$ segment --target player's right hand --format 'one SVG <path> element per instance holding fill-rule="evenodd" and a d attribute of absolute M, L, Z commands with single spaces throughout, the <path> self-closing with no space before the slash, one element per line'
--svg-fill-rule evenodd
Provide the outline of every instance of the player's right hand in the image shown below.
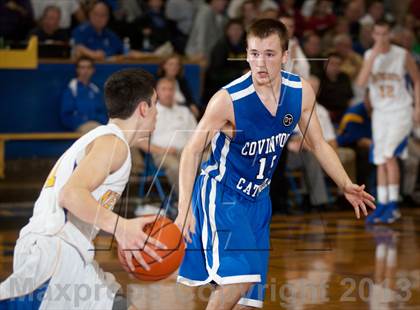
<path fill-rule="evenodd" d="M 191 234 L 195 234 L 195 218 L 191 210 L 184 212 L 179 209 L 180 210 L 176 219 L 175 218 L 175 223 L 178 227 L 182 233 L 185 239 L 188 243 L 192 242 L 191 238 Z"/>
<path fill-rule="evenodd" d="M 142 250 L 157 261 L 161 263 L 162 259 L 149 245 L 151 244 L 161 249 L 166 249 L 166 246 L 157 240 L 151 237 L 144 232 L 144 227 L 148 224 L 152 223 L 156 220 L 154 216 L 150 216 L 146 217 L 142 217 L 131 219 L 125 219 L 120 217 L 119 220 L 116 231 L 115 236 L 119 245 L 123 251 L 126 262 L 130 269 L 134 272 L 135 268 L 132 261 L 133 256 L 141 266 L 147 270 L 151 270 L 141 254 Z"/>
<path fill-rule="evenodd" d="M 381 40 L 376 40 L 378 41 L 375 41 L 371 51 L 371 58 L 376 58 L 379 54 L 383 53 L 384 44 L 383 43 Z"/>

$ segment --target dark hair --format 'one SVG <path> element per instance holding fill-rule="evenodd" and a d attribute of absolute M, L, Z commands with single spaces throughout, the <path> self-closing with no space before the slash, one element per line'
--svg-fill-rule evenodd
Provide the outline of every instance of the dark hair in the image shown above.
<path fill-rule="evenodd" d="M 177 76 L 179 78 L 181 78 L 183 76 L 184 72 L 182 56 L 181 55 L 176 53 L 172 53 L 163 59 L 159 64 L 156 75 L 158 78 L 166 76 L 165 75 L 165 71 L 164 67 L 167 62 L 171 59 L 173 58 L 177 58 L 180 63 L 180 71 Z"/>
<path fill-rule="evenodd" d="M 234 19 L 229 19 L 224 28 L 225 34 L 227 31 L 230 27 L 230 26 L 235 25 L 240 25 L 243 30 L 244 30 L 244 26 L 241 19 L 239 18 L 232 18 Z"/>
<path fill-rule="evenodd" d="M 372 1 L 369 5 L 369 8 L 374 4 L 378 3 L 383 4 L 383 1 L 377 0 Z"/>
<path fill-rule="evenodd" d="M 392 26 L 391 23 L 384 19 L 379 19 L 381 20 L 376 21 L 374 25 L 375 26 L 385 26 L 389 28 L 387 29 L 391 29 Z"/>
<path fill-rule="evenodd" d="M 332 58 L 332 57 L 340 59 L 341 62 L 343 59 L 343 58 L 340 54 L 335 51 L 333 51 L 329 53 L 328 52 L 327 57 L 328 59 Z"/>
<path fill-rule="evenodd" d="M 108 10 L 108 15 L 112 11 L 110 5 L 106 2 L 103 0 L 94 0 L 89 3 L 87 7 L 87 13 L 90 14 L 96 6 L 96 5 L 101 4 L 103 4 Z"/>
<path fill-rule="evenodd" d="M 139 102 L 144 101 L 151 105 L 151 101 L 154 91 L 154 78 L 150 73 L 142 69 L 123 69 L 112 74 L 107 80 L 104 87 L 105 99 L 109 117 L 112 118 L 126 119 L 130 117 L 138 106 Z"/>
<path fill-rule="evenodd" d="M 61 13 L 61 9 L 57 6 L 53 5 L 49 5 L 45 7 L 42 14 L 41 19 L 44 19 L 49 11 L 56 11 L 61 15 L 59 16 L 63 15 Z"/>
<path fill-rule="evenodd" d="M 81 62 L 86 61 L 90 62 L 93 67 L 95 63 L 93 59 L 87 56 L 79 56 L 81 57 L 77 58 L 76 63 L 75 62 L 76 68 L 77 68 Z"/>
<path fill-rule="evenodd" d="M 281 43 L 282 51 L 286 51 L 288 48 L 288 38 L 286 26 L 278 20 L 270 19 L 260 19 L 252 24 L 249 29 L 247 33 L 247 39 L 251 36 L 255 36 L 261 39 L 266 38 L 273 34 L 277 34 L 280 39 Z"/>
<path fill-rule="evenodd" d="M 291 14 L 287 13 L 282 13 L 278 18 L 278 19 L 283 18 L 293 19 L 294 21 L 294 18 Z"/>
<path fill-rule="evenodd" d="M 312 37 L 316 37 L 320 39 L 320 36 L 317 34 L 313 32 L 309 32 L 305 34 L 304 35 L 302 41 L 303 41 L 303 45 L 307 43 Z"/>
<path fill-rule="evenodd" d="M 245 5 L 246 4 L 251 4 L 255 7 L 256 7 L 256 3 L 255 0 L 246 0 L 242 3 L 241 7 L 241 11 Z"/>

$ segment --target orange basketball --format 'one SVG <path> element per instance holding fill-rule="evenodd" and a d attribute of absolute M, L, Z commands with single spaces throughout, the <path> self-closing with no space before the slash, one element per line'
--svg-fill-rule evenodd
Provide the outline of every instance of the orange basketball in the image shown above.
<path fill-rule="evenodd" d="M 150 243 L 146 244 L 155 250 L 157 254 L 164 260 L 160 263 L 143 251 L 139 250 L 144 259 L 151 269 L 146 271 L 133 257 L 133 264 L 135 267 L 135 271 L 131 272 L 125 261 L 123 254 L 124 251 L 118 246 L 118 258 L 124 270 L 131 273 L 138 279 L 146 281 L 156 281 L 169 277 L 179 266 L 183 258 L 185 250 L 185 244 L 181 233 L 178 227 L 169 219 L 163 216 L 159 216 L 153 223 L 146 225 L 144 230 L 146 234 L 166 245 L 167 249 L 161 249 L 156 247 Z"/>

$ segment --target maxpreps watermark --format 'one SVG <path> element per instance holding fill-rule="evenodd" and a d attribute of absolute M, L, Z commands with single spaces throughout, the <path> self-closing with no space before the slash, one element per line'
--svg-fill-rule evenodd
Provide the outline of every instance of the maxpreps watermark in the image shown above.
<path fill-rule="evenodd" d="M 116 284 L 114 288 L 112 285 L 101 284 L 89 285 L 85 283 L 74 283 L 70 284 L 60 283 L 51 283 L 48 281 L 40 285 L 31 278 L 20 279 L 14 278 L 9 279 L 9 292 L 6 296 L 17 296 L 12 298 L 7 298 L 10 300 L 31 302 L 36 301 L 48 301 L 56 303 L 62 303 L 67 305 L 71 304 L 76 308 L 89 301 L 98 301 L 104 298 L 113 299 L 116 291 L 120 288 Z M 0 296 L 0 300 L 4 298 L 4 296 Z"/>
<path fill-rule="evenodd" d="M 418 289 L 410 279 L 403 277 L 397 278 L 392 283 L 387 280 L 376 284 L 370 277 L 358 278 L 345 277 L 338 283 L 332 282 L 326 279 L 317 281 L 307 278 L 288 279 L 280 284 L 275 278 L 271 278 L 266 285 L 258 284 L 252 299 L 265 300 L 265 303 L 275 304 L 285 307 L 300 305 L 314 305 L 337 301 L 342 302 L 369 302 L 372 298 L 381 303 L 396 302 L 408 302 L 413 295 L 413 290 Z M 59 303 L 71 304 L 75 307 L 79 307 L 87 302 L 100 300 L 105 297 L 111 299 L 118 287 L 112 288 L 104 284 L 98 284 L 91 286 L 85 283 L 62 284 L 58 283 L 44 283 L 49 287 L 43 292 L 38 291 L 33 279 L 28 278 L 23 280 L 10 279 L 10 295 L 17 295 L 21 292 L 33 292 L 23 297 L 14 297 L 18 300 L 46 300 Z M 187 290 L 180 284 L 156 282 L 152 284 L 140 284 L 136 283 L 128 284 L 124 291 L 128 294 L 128 299 L 133 301 L 160 300 L 163 292 L 170 297 L 172 305 L 181 304 L 196 301 L 207 303 L 211 294 L 215 287 L 210 285 L 197 287 L 193 292 Z M 221 295 L 224 301 L 231 301 L 234 297 L 222 291 Z"/>

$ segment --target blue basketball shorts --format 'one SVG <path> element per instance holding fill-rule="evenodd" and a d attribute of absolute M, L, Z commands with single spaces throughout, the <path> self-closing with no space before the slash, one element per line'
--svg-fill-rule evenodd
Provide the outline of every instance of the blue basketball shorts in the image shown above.
<path fill-rule="evenodd" d="M 269 235 L 269 229 L 271 217 L 271 202 L 269 196 L 259 197 L 258 200 L 252 201 L 220 183 L 203 172 L 196 180 L 192 197 L 192 207 L 196 222 L 195 233 L 192 237 L 192 242 L 187 244 L 185 255 L 179 271 L 178 282 L 189 286 L 196 286 L 214 283 L 221 285 L 239 283 L 255 283 L 246 294 L 239 300 L 239 304 L 255 307 L 262 307 L 265 291 L 270 246 Z"/>

